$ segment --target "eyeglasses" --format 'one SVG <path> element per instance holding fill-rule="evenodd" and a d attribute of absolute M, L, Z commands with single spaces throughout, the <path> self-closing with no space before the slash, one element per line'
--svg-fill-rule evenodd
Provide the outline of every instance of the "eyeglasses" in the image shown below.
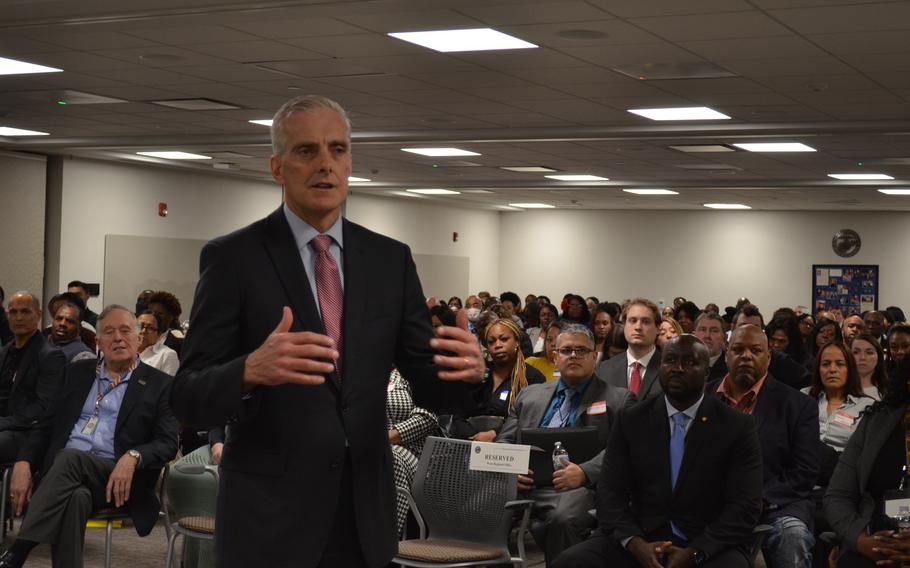
<path fill-rule="evenodd" d="M 595 350 L 585 347 L 562 347 L 555 350 L 561 355 L 567 357 L 575 356 L 580 357 L 584 357 L 593 352 Z"/>
<path fill-rule="evenodd" d="M 149 332 L 147 331 L 157 332 L 158 328 L 157 327 L 150 324 L 141 324 L 137 327 L 140 332 L 144 331 Z"/>

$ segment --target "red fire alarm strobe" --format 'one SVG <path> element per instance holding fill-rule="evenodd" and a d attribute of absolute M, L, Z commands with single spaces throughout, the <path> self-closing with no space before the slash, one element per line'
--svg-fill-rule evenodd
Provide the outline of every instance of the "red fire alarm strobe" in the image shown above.
<path fill-rule="evenodd" d="M 159 202 L 158 207 L 158 215 L 161 217 L 166 217 L 168 213 L 167 204 L 164 202 Z"/>

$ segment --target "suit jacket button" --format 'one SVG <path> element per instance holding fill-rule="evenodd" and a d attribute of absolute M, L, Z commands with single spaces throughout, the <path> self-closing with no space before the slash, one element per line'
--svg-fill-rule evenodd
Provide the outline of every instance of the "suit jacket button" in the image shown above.
<path fill-rule="evenodd" d="M 348 404 L 344 404 L 342 407 L 342 411 L 344 412 L 348 412 L 349 408 L 350 408 Z"/>
<path fill-rule="evenodd" d="M 330 468 L 333 469 L 338 469 L 339 467 L 339 463 L 337 462 L 333 462 L 330 464 Z"/>

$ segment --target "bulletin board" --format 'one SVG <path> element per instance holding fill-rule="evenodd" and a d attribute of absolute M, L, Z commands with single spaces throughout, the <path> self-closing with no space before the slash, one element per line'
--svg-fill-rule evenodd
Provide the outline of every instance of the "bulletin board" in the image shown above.
<path fill-rule="evenodd" d="M 879 286 L 879 265 L 842 265 L 814 264 L 812 270 L 812 278 L 813 316 L 821 311 L 839 308 L 845 316 L 854 313 L 859 314 L 865 311 L 878 309 Z"/>

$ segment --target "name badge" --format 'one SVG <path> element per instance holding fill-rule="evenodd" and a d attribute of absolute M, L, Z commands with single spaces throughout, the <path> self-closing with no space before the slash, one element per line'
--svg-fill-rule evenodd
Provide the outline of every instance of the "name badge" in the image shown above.
<path fill-rule="evenodd" d="M 99 420 L 99 415 L 92 415 L 85 425 L 82 430 L 82 434 L 90 436 L 93 435 L 97 427 Z"/>
<path fill-rule="evenodd" d="M 855 421 L 856 417 L 845 413 L 841 411 L 839 411 L 834 414 L 833 421 L 838 424 L 848 427 L 852 427 Z"/>
<path fill-rule="evenodd" d="M 597 415 L 605 413 L 607 409 L 606 401 L 601 401 L 592 403 L 587 411 L 589 415 Z"/>
<path fill-rule="evenodd" d="M 500 393 L 499 398 L 500 401 L 505 401 L 507 400 L 509 395 L 509 391 L 504 391 Z"/>
<path fill-rule="evenodd" d="M 896 499 L 886 499 L 884 502 L 885 515 L 892 518 L 905 517 L 910 517 L 910 498 L 900 498 Z"/>
<path fill-rule="evenodd" d="M 526 445 L 478 442 L 472 442 L 470 452 L 469 469 L 473 471 L 483 471 L 522 474 L 527 474 L 531 447 Z"/>

